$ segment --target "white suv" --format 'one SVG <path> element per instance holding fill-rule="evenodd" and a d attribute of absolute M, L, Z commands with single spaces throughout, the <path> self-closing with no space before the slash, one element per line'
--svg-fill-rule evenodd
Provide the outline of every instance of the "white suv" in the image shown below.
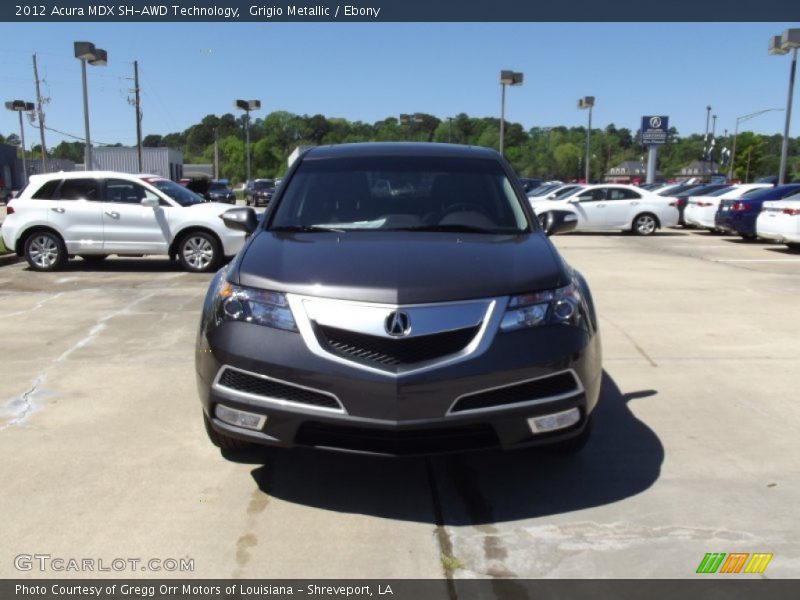
<path fill-rule="evenodd" d="M 25 257 L 33 270 L 50 271 L 63 267 L 67 259 L 76 255 L 88 261 L 100 261 L 112 254 L 134 256 L 160 254 L 176 258 L 186 270 L 198 272 L 216 271 L 225 256 L 233 256 L 245 242 L 245 234 L 226 227 L 220 216 L 231 207 L 218 203 L 206 203 L 198 195 L 170 180 L 159 177 L 100 171 L 46 173 L 32 176 L 28 185 L 11 203 L 1 230 L 6 247 Z"/>
<path fill-rule="evenodd" d="M 544 223 L 550 210 L 568 211 L 576 215 L 578 223 L 576 230 L 606 230 L 611 229 L 630 230 L 639 235 L 650 235 L 659 228 L 674 227 L 678 224 L 679 213 L 674 201 L 631 185 L 609 184 L 583 185 L 569 194 L 553 200 L 532 203 L 535 212 Z"/>

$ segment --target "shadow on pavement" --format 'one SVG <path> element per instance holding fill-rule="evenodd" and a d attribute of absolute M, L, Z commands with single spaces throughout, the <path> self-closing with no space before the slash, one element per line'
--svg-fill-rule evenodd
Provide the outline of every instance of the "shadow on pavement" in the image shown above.
<path fill-rule="evenodd" d="M 429 458 L 394 459 L 331 453 L 300 449 L 226 457 L 236 461 L 264 464 L 251 472 L 255 482 L 265 494 L 290 502 L 337 512 L 365 514 L 385 518 L 435 523 L 442 519 L 444 525 L 487 524 L 568 512 L 612 503 L 645 491 L 658 479 L 665 451 L 655 432 L 634 416 L 628 407 L 628 402 L 655 396 L 655 390 L 644 390 L 623 395 L 609 375 L 604 372 L 600 403 L 596 409 L 593 438 L 578 456 L 564 457 L 528 450 L 505 452 L 497 451 Z M 440 505 L 446 506 L 440 517 L 436 517 Z"/>
<path fill-rule="evenodd" d="M 172 261 L 167 258 L 123 258 L 110 257 L 102 261 L 95 262 L 78 259 L 69 260 L 64 267 L 56 273 L 99 273 L 103 272 L 118 273 L 138 272 L 145 273 L 168 272 L 186 272 L 177 261 Z M 33 272 L 26 263 L 25 270 Z M 199 275 L 213 275 L 210 273 L 199 273 Z"/>
<path fill-rule="evenodd" d="M 599 236 L 606 237 L 613 236 L 617 237 L 624 236 L 647 237 L 645 236 L 637 236 L 629 231 L 621 231 L 608 230 L 604 231 L 584 231 L 572 232 L 563 235 L 573 237 L 592 237 Z M 686 236 L 691 235 L 691 232 L 672 229 L 665 230 L 661 228 L 648 237 Z"/>

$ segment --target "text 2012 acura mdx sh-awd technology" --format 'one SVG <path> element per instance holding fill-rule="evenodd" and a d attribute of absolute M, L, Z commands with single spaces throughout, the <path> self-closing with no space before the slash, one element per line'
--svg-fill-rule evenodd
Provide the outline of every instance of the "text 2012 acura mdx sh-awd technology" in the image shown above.
<path fill-rule="evenodd" d="M 355 144 L 313 148 L 294 163 L 266 216 L 260 222 L 250 208 L 233 209 L 222 217 L 228 225 L 252 233 L 234 261 L 215 276 L 206 296 L 196 350 L 198 383 L 209 437 L 223 449 L 238 449 L 252 442 L 280 446 L 302 446 L 389 455 L 423 454 L 500 447 L 508 449 L 543 444 L 571 452 L 586 443 L 601 383 L 601 349 L 591 294 L 582 276 L 565 263 L 544 233 L 509 165 L 494 150 L 437 144 Z M 553 233 L 574 228 L 574 216 L 551 213 L 545 226 Z"/>

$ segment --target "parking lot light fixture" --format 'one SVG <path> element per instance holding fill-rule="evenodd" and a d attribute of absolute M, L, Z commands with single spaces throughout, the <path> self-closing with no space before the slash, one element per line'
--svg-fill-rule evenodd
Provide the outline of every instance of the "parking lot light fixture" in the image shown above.
<path fill-rule="evenodd" d="M 509 70 L 502 70 L 500 73 L 500 77 L 499 82 L 501 86 L 501 103 L 500 126 L 500 131 L 499 150 L 502 156 L 504 149 L 504 133 L 505 129 L 504 124 L 505 119 L 504 115 L 505 111 L 505 89 L 507 85 L 514 86 L 522 85 L 524 76 L 522 72 L 517 72 Z"/>
<path fill-rule="evenodd" d="M 234 102 L 234 107 L 245 111 L 245 124 L 246 142 L 245 146 L 246 160 L 246 181 L 251 181 L 251 176 L 250 139 L 249 134 L 250 116 L 250 112 L 261 108 L 261 100 L 245 100 L 237 99 Z"/>
<path fill-rule="evenodd" d="M 588 109 L 588 123 L 586 139 L 585 171 L 585 181 L 587 184 L 591 182 L 590 177 L 590 138 L 592 119 L 592 112 L 595 101 L 595 96 L 586 96 L 578 100 L 578 109 Z"/>
<path fill-rule="evenodd" d="M 732 182 L 734 175 L 734 163 L 736 155 L 736 151 L 738 132 L 740 123 L 751 119 L 771 111 L 782 111 L 782 108 L 771 108 L 767 109 L 764 109 L 760 111 L 737 117 L 736 122 L 733 140 L 733 146 L 730 159 L 730 163 L 728 175 L 728 179 Z"/>
<path fill-rule="evenodd" d="M 788 54 L 791 49 L 792 55 L 790 70 L 789 83 L 782 145 L 778 184 L 785 183 L 786 170 L 788 151 L 789 131 L 790 127 L 793 92 L 796 71 L 797 57 L 797 50 L 800 45 L 800 28 L 791 28 L 784 31 L 781 36 L 774 36 L 770 38 L 768 49 L 769 54 L 776 55 Z"/>
<path fill-rule="evenodd" d="M 85 132 L 84 170 L 90 170 L 92 167 L 92 148 L 90 134 L 86 68 L 87 61 L 91 66 L 106 66 L 108 57 L 106 51 L 96 47 L 90 42 L 81 41 L 79 42 L 74 42 L 74 55 L 81 63 Z"/>
<path fill-rule="evenodd" d="M 20 136 L 22 151 L 22 165 L 23 169 L 22 186 L 23 188 L 27 183 L 27 173 L 26 150 L 24 134 L 23 112 L 32 113 L 35 107 L 33 103 L 20 100 L 15 100 L 11 101 L 5 102 L 5 107 L 9 110 L 15 111 L 19 113 L 20 129 Z"/>

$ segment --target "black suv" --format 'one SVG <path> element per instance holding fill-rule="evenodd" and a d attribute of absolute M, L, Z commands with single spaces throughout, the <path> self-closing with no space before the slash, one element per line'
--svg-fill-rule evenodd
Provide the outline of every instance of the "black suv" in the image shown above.
<path fill-rule="evenodd" d="M 258 179 L 249 182 L 245 188 L 244 196 L 246 205 L 261 206 L 267 206 L 275 193 L 275 184 L 274 180 L 268 179 Z"/>
<path fill-rule="evenodd" d="M 564 261 L 546 235 L 575 228 L 574 214 L 552 211 L 543 230 L 509 164 L 494 150 L 438 144 L 379 143 L 316 147 L 306 152 L 292 166 L 275 199 L 260 221 L 250 208 L 231 209 L 222 216 L 227 225 L 252 234 L 233 262 L 214 276 L 205 299 L 196 348 L 196 369 L 205 422 L 211 441 L 229 451 L 254 443 L 278 446 L 301 446 L 389 455 L 427 454 L 497 447 L 514 448 L 545 444 L 568 452 L 580 449 L 589 437 L 592 411 L 598 400 L 601 378 L 601 347 L 591 295 L 584 278 Z"/>

